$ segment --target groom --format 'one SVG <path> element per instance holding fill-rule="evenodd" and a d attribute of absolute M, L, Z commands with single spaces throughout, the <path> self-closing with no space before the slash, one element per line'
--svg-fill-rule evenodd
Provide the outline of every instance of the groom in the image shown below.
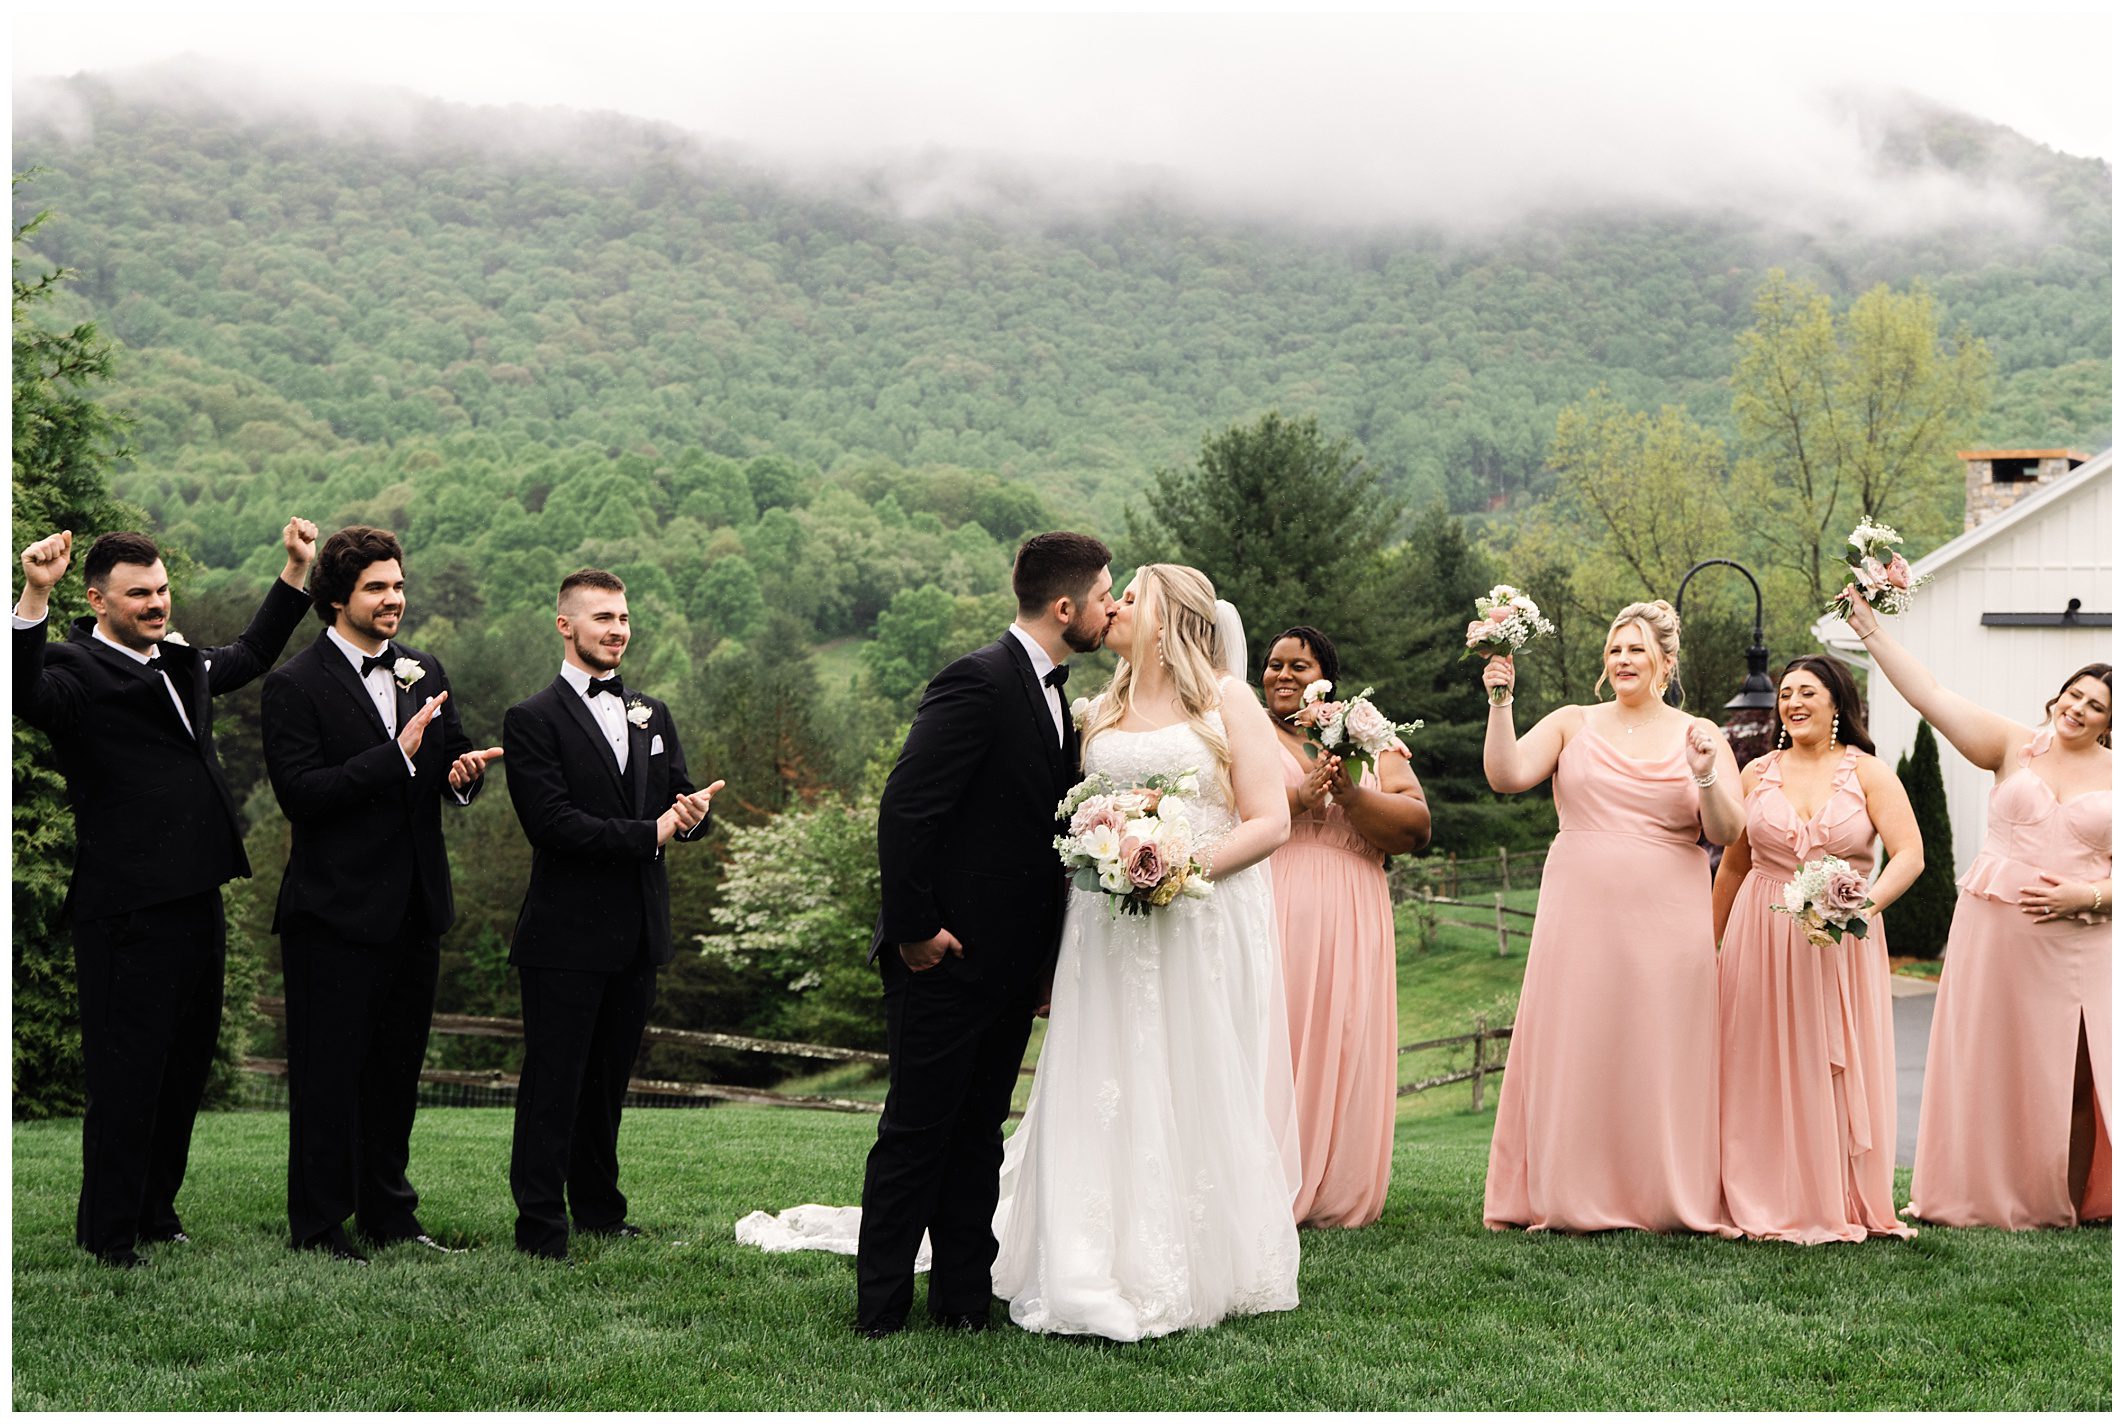
<path fill-rule="evenodd" d="M 915 1256 L 925 1229 L 933 1245 L 929 1314 L 947 1327 L 980 1331 L 988 1322 L 1002 1133 L 1033 1017 L 1043 1007 L 1061 926 L 1065 881 L 1054 848 L 1056 804 L 1076 780 L 1078 741 L 1063 690 L 1069 655 L 1100 648 L 1115 609 L 1107 545 L 1086 535 L 1057 531 L 1032 537 L 1019 549 L 1012 574 L 1019 615 L 1001 639 L 953 662 L 930 682 L 881 799 L 878 833 L 882 907 L 870 952 L 883 977 L 890 1088 L 866 1172 L 858 1256 L 858 1333 L 876 1339 L 903 1329 L 911 1307 Z"/>

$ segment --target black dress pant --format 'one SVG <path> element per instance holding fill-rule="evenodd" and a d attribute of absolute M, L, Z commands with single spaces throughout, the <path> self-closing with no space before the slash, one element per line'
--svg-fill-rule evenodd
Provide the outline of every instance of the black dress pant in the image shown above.
<path fill-rule="evenodd" d="M 73 927 L 87 1094 L 83 1131 L 83 1181 L 77 1212 L 77 1242 L 99 1256 L 129 1252 L 137 1240 L 167 1239 L 182 1228 L 174 1204 L 186 1171 L 190 1136 L 219 1038 L 225 961 L 225 924 L 219 889 L 114 916 L 76 919 Z"/>
<path fill-rule="evenodd" d="M 623 1103 L 655 993 L 656 967 L 644 950 L 624 971 L 602 972 L 519 967 L 526 1052 L 518 1089 L 509 1181 L 518 1212 L 515 1244 L 528 1253 L 557 1258 L 567 1254 L 571 1212 L 576 1230 L 600 1231 L 624 1224 L 628 1202 L 620 1189 L 617 1144 Z"/>
<path fill-rule="evenodd" d="M 411 916 L 396 939 L 382 944 L 352 942 L 306 922 L 282 934 L 286 998 L 290 1112 L 288 1207 L 291 1244 L 300 1246 L 354 1218 L 357 1231 L 381 1245 L 409 1238 L 422 1230 L 415 1214 L 419 1199 L 406 1174 L 419 1083 L 435 1000 L 439 965 L 439 944 Z"/>
<path fill-rule="evenodd" d="M 904 1325 L 912 1303 L 915 1258 L 926 1229 L 933 1253 L 927 1306 L 933 1316 L 987 1313 L 992 1294 L 991 1271 L 999 1247 L 992 1230 L 1003 1151 L 1003 1132 L 1037 1002 L 1029 989 L 995 989 L 951 977 L 944 964 L 916 974 L 906 969 L 889 944 L 882 952 L 890 1084 L 875 1143 L 867 1159 L 857 1264 L 859 1328 Z"/>

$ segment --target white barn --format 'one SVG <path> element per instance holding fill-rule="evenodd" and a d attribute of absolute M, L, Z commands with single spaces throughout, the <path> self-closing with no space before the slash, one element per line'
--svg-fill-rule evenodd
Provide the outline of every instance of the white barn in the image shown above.
<path fill-rule="evenodd" d="M 2090 662 L 2111 661 L 2112 563 L 2111 451 L 2105 451 L 1915 562 L 1914 572 L 1931 576 L 1911 610 L 1887 626 L 1946 686 L 2005 716 L 2034 726 L 2042 720 L 2042 708 L 2073 670 Z M 1982 845 L 1992 776 L 1969 765 L 1940 738 L 1943 773 L 1954 837 L 1956 875 L 1965 870 Z M 1892 765 L 1912 744 L 1920 718 L 1884 678 L 1864 676 L 1870 726 L 1880 756 Z M 1843 620 L 1825 616 L 1812 630 L 1826 650 L 1863 673 L 1871 672 L 1870 658 Z"/>

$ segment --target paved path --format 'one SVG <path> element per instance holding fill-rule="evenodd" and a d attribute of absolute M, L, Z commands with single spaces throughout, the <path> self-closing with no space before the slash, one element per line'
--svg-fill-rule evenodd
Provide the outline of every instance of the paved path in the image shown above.
<path fill-rule="evenodd" d="M 1926 1052 L 1936 991 L 1934 982 L 1903 975 L 1890 976 L 1897 1073 L 1897 1126 L 1896 1165 L 1907 1168 L 1913 1164 Z"/>

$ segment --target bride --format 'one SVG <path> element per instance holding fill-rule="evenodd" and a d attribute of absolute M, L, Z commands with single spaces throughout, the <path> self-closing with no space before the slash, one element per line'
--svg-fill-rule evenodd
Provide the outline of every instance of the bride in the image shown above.
<path fill-rule="evenodd" d="M 1122 659 L 1112 684 L 1088 704 L 1083 737 L 1084 770 L 1127 785 L 1194 767 L 1199 790 L 1187 808 L 1212 885 L 1207 899 L 1182 898 L 1145 916 L 1115 915 L 1100 892 L 1070 891 L 1053 985 L 1049 1021 L 1023 1123 L 1005 1145 L 993 1228 L 999 1243 L 991 1284 L 1024 1329 L 1132 1341 L 1245 1314 L 1295 1308 L 1299 1246 L 1291 1209 L 1302 1179 L 1281 967 L 1266 859 L 1290 833 L 1275 731 L 1244 678 L 1244 637 L 1237 615 L 1196 569 L 1154 563 L 1138 571 L 1106 636 Z M 855 1252 L 861 1208 L 808 1205 L 742 1219 L 736 1237 L 763 1249 Z"/>
<path fill-rule="evenodd" d="M 1212 894 L 1138 916 L 1115 916 L 1101 893 L 1072 890 L 1065 917 L 1049 1020 L 1024 1122 L 1006 1144 L 995 1228 L 1000 1247 L 992 1279 L 1016 1323 L 1028 1330 L 1134 1340 L 1297 1304 L 1298 1241 L 1290 1209 L 1300 1181 L 1287 1029 L 1266 859 L 1289 835 L 1274 729 L 1233 665 L 1244 666 L 1243 633 L 1201 572 L 1158 563 L 1139 570 L 1107 635 L 1122 660 L 1112 684 L 1090 703 L 1083 730 L 1084 769 L 1125 785 L 1195 767 L 1200 790 L 1188 817 L 1206 843 Z"/>

